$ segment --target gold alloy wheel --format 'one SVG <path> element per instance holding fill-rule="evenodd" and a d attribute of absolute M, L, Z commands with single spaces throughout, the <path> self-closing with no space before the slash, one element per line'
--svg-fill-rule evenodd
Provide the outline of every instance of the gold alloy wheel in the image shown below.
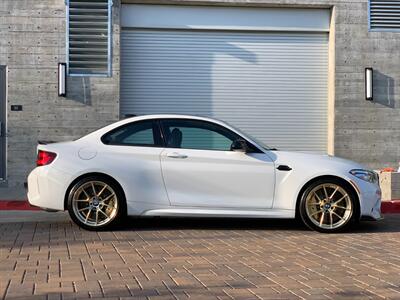
<path fill-rule="evenodd" d="M 72 205 L 73 211 L 78 220 L 84 224 L 93 227 L 97 227 L 105 225 L 111 222 L 116 216 L 118 209 L 118 205 L 117 196 L 114 190 L 110 186 L 103 182 L 99 181 L 89 181 L 80 186 L 74 193 L 72 199 Z"/>
<path fill-rule="evenodd" d="M 336 229 L 344 225 L 351 219 L 353 212 L 353 205 L 349 194 L 339 185 L 331 183 L 324 183 L 313 188 L 307 196 L 306 201 L 306 212 L 309 219 L 317 226 L 324 229 Z"/>

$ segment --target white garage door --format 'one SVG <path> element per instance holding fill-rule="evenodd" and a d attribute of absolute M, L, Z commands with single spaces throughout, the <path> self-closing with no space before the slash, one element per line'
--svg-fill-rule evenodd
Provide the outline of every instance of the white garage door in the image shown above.
<path fill-rule="evenodd" d="M 192 114 L 215 117 L 226 121 L 255 136 L 269 145 L 282 149 L 318 152 L 327 152 L 327 102 L 328 34 L 324 32 L 241 31 L 233 30 L 173 29 L 137 28 L 127 27 L 122 30 L 121 41 L 121 115 L 132 114 L 138 115 L 160 113 Z"/>

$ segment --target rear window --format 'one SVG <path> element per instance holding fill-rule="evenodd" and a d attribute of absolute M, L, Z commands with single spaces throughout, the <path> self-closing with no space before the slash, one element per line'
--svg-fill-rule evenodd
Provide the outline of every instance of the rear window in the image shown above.
<path fill-rule="evenodd" d="M 104 135 L 101 139 L 104 144 L 111 145 L 116 145 L 139 146 L 157 146 L 160 144 L 156 142 L 155 131 L 156 129 L 153 120 L 145 120 L 147 121 L 142 121 L 130 123 L 117 128 Z"/>

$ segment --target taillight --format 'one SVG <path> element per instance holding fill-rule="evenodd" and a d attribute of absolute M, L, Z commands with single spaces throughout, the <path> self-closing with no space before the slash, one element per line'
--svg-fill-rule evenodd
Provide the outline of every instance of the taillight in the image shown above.
<path fill-rule="evenodd" d="M 47 165 L 53 162 L 57 155 L 56 153 L 40 150 L 38 152 L 36 164 L 38 166 L 42 166 Z"/>

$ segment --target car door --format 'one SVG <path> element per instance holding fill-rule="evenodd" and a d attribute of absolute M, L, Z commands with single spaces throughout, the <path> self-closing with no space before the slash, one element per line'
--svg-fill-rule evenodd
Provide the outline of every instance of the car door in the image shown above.
<path fill-rule="evenodd" d="M 232 131 L 218 124 L 202 120 L 182 119 L 162 119 L 161 126 L 164 137 L 166 149 L 161 153 L 161 165 L 164 180 L 171 205 L 176 206 L 226 208 L 244 208 L 252 209 L 272 207 L 274 193 L 275 175 L 274 164 L 267 155 L 252 145 L 252 151 L 247 153 L 231 151 L 231 143 L 240 137 Z"/>
<path fill-rule="evenodd" d="M 121 126 L 110 131 L 101 138 L 104 145 L 98 163 L 116 177 L 123 185 L 129 206 L 133 202 L 141 202 L 151 206 L 152 204 L 169 206 L 170 205 L 166 192 L 161 172 L 160 161 L 160 155 L 164 149 L 162 142 L 158 124 L 156 120 L 139 120 Z M 133 204 L 132 210 L 137 209 Z"/>

